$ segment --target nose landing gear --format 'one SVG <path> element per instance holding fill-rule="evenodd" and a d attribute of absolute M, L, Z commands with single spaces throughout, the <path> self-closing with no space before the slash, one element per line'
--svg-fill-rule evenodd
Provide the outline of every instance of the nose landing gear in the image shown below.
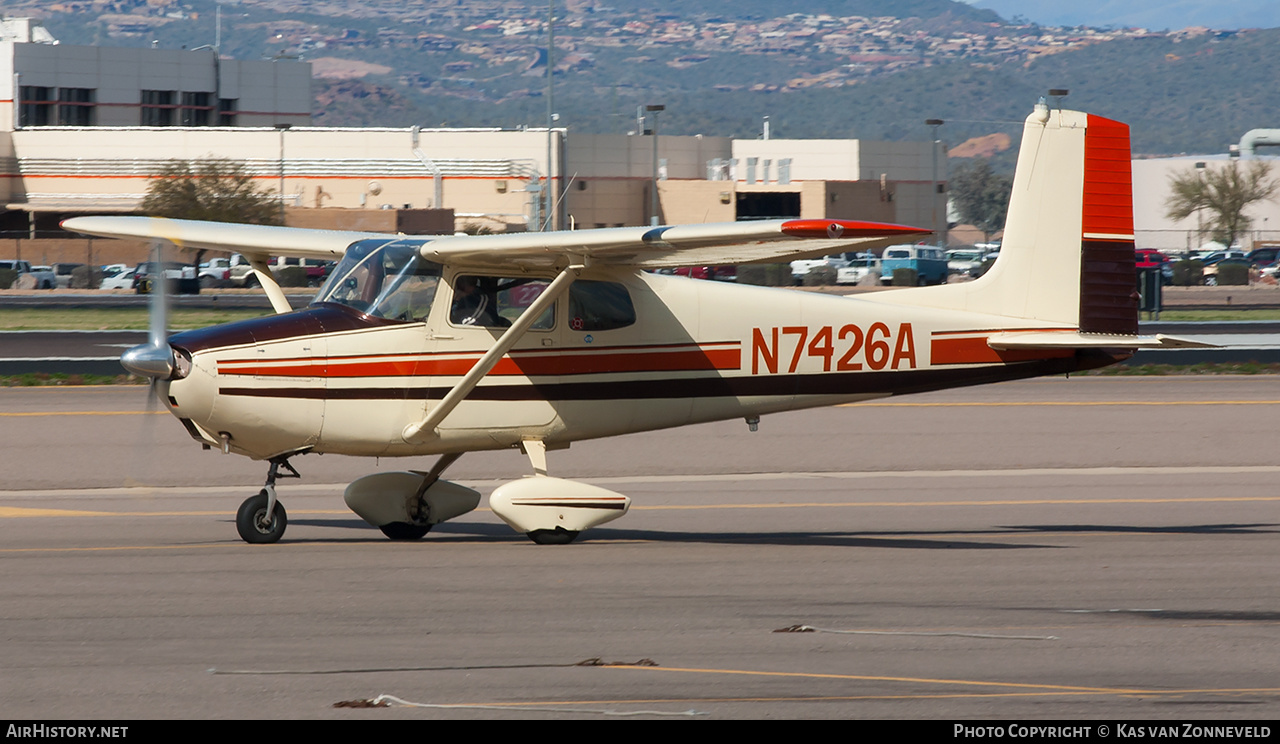
<path fill-rule="evenodd" d="M 278 502 L 275 489 L 276 478 L 300 478 L 300 474 L 288 461 L 289 455 L 270 459 L 270 466 L 266 482 L 262 490 L 242 503 L 237 513 L 236 524 L 239 535 L 246 542 L 253 544 L 265 544 L 277 542 L 282 537 L 287 525 L 287 515 L 283 505 Z M 284 474 L 278 472 L 282 465 L 288 472 Z"/>

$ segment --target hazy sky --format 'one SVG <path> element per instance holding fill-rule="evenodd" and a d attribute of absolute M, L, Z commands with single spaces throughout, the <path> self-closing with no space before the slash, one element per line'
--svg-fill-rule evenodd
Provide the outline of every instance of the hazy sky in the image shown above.
<path fill-rule="evenodd" d="M 976 6 L 994 10 L 1008 20 L 1017 14 L 1043 25 L 1138 26 L 1155 30 L 1184 28 L 1190 26 L 1207 26 L 1214 29 L 1269 28 L 1280 26 L 1280 3 L 1275 0 L 1075 0 L 1067 4 L 1060 0 L 962 0 Z"/>

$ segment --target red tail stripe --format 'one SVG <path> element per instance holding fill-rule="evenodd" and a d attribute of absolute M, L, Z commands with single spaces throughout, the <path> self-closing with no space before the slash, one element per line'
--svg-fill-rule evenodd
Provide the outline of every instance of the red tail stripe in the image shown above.
<path fill-rule="evenodd" d="M 1083 233 L 1098 235 L 1133 235 L 1132 170 L 1130 155 L 1129 129 L 1126 124 L 1089 114 L 1085 137 L 1084 189 L 1083 194 Z"/>

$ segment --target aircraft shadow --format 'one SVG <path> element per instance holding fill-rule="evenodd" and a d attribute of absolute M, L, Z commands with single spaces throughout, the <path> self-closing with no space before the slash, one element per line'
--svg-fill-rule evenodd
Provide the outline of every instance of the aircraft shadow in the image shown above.
<path fill-rule="evenodd" d="M 581 536 L 575 543 L 619 541 L 761 545 L 862 547 L 925 550 L 940 549 L 999 550 L 1060 548 L 1056 545 L 1009 544 L 962 539 L 971 535 L 986 534 L 1008 534 L 1004 531 L 934 533 L 938 539 L 921 538 L 919 532 L 900 533 L 848 532 L 755 532 L 747 533 L 687 532 L 594 528 Z M 504 524 L 458 522 L 448 522 L 434 526 L 424 540 L 465 542 L 484 541 L 527 541 L 526 537 L 513 531 Z M 364 531 L 370 542 L 383 542 L 387 539 L 363 521 L 356 519 L 298 519 L 289 521 L 291 526 L 310 526 Z M 326 542 L 312 539 L 307 542 Z"/>
<path fill-rule="evenodd" d="M 976 539 L 980 537 L 1085 532 L 1136 534 L 1199 534 L 1243 535 L 1276 533 L 1278 525 L 1268 523 L 1170 526 L 1112 525 L 1010 525 L 981 530 L 917 531 L 811 531 L 728 533 L 595 528 L 583 534 L 575 543 L 618 541 L 755 545 L 851 547 L 920 550 L 998 550 L 1061 549 L 1069 546 L 1049 544 L 1014 544 Z M 459 542 L 522 542 L 527 539 L 503 524 L 468 522 L 447 522 L 434 526 L 425 540 Z M 309 526 L 362 531 L 369 542 L 385 542 L 387 538 L 360 519 L 294 519 L 289 523 L 294 526 Z M 324 538 L 307 542 L 335 541 Z"/>
<path fill-rule="evenodd" d="M 888 534 L 861 532 L 826 531 L 764 532 L 737 533 L 715 532 L 687 532 L 596 528 L 580 537 L 580 541 L 604 540 L 753 545 L 854 547 L 923 550 L 946 549 L 987 550 L 1055 549 L 1063 546 L 998 543 L 941 537 L 937 539 L 920 538 L 918 533 L 910 533 L 914 537 L 898 537 Z"/>

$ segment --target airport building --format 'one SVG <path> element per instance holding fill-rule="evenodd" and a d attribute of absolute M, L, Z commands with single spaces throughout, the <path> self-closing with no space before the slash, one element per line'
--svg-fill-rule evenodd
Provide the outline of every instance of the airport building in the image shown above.
<path fill-rule="evenodd" d="M 1170 194 L 1169 181 L 1176 174 L 1228 167 L 1233 158 L 1228 153 L 1133 160 L 1133 180 L 1136 244 L 1138 248 L 1156 249 L 1168 254 L 1190 253 L 1215 246 L 1208 245 L 1212 239 L 1208 225 L 1209 215 L 1202 214 L 1179 220 L 1169 219 L 1165 204 Z M 1262 245 L 1280 243 L 1280 196 L 1250 206 L 1244 212 L 1251 220 L 1250 229 L 1237 239 L 1237 246 L 1247 251 Z M 1275 158 L 1266 157 L 1273 165 L 1273 175 L 1280 176 L 1280 164 Z M 1246 166 L 1250 157 L 1246 156 L 1242 166 Z"/>
<path fill-rule="evenodd" d="M 283 202 L 288 225 L 426 233 L 482 228 L 498 232 L 727 221 L 781 217 L 861 219 L 931 226 L 946 200 L 944 181 L 945 157 L 934 158 L 933 143 L 774 139 L 736 140 L 725 137 L 581 134 L 564 129 L 331 128 L 310 126 L 310 64 L 292 59 L 240 61 L 221 58 L 214 50 L 123 49 L 59 44 L 36 21 L 11 18 L 0 23 L 0 193 L 4 206 L 0 227 L 5 239 L 26 239 L 26 257 L 38 263 L 85 259 L 35 254 L 33 240 L 66 237 L 56 225 L 70 215 L 132 213 L 143 199 L 149 182 L 169 161 L 216 157 L 234 159 Z"/>

